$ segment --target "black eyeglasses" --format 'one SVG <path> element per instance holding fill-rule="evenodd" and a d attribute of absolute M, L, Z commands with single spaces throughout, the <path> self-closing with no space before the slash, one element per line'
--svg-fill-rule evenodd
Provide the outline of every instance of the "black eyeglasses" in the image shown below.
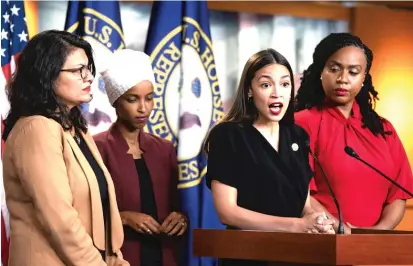
<path fill-rule="evenodd" d="M 90 65 L 86 66 L 83 66 L 79 68 L 65 69 L 61 69 L 62 72 L 68 72 L 75 73 L 79 72 L 82 79 L 86 79 L 88 75 L 88 74 L 92 72 L 92 66 Z"/>

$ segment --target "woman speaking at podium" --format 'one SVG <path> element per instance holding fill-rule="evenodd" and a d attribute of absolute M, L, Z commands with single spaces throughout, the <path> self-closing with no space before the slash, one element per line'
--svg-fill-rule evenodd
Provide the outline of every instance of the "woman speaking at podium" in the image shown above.
<path fill-rule="evenodd" d="M 314 213 L 309 200 L 309 182 L 313 175 L 309 165 L 307 148 L 308 136 L 305 130 L 294 124 L 294 83 L 292 70 L 287 60 L 272 48 L 255 53 L 245 65 L 234 104 L 224 119 L 212 129 L 207 138 L 205 147 L 208 157 L 207 185 L 211 188 L 215 206 L 221 221 L 231 229 L 261 230 L 312 233 L 334 233 L 330 220 L 321 213 Z M 221 260 L 222 265 L 247 265 L 251 266 L 266 265 L 266 262 L 233 260 Z"/>
<path fill-rule="evenodd" d="M 338 33 L 327 36 L 316 46 L 313 56 L 313 62 L 305 72 L 297 97 L 297 106 L 296 121 L 310 134 L 310 146 L 325 172 L 340 205 L 344 222 L 350 224 L 344 230 L 349 234 L 351 226 L 379 229 L 394 229 L 402 219 L 405 209 L 405 201 L 409 196 L 373 170 L 345 153 L 344 148 L 349 145 L 363 159 L 371 164 L 412 192 L 413 184 L 412 172 L 402 144 L 395 130 L 390 122 L 380 117 L 373 109 L 378 94 L 372 83 L 372 78 L 369 72 L 372 65 L 373 55 L 371 50 L 357 37 L 347 33 Z M 311 184 L 312 204 L 317 211 L 327 211 L 337 218 L 338 212 L 319 167 L 315 164 L 314 169 L 315 175 Z"/>

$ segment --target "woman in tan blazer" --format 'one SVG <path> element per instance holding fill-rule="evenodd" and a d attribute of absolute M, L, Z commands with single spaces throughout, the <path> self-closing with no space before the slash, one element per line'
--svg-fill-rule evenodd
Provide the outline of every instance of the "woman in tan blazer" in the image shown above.
<path fill-rule="evenodd" d="M 92 100 L 91 85 L 94 78 L 95 68 L 90 44 L 75 35 L 61 31 L 47 31 L 37 35 L 29 42 L 18 59 L 16 72 L 7 89 L 11 108 L 6 120 L 3 137 L 6 141 L 3 160 L 6 203 L 10 212 L 11 235 L 9 266 L 49 266 L 72 265 L 80 266 L 129 265 L 122 257 L 120 250 L 123 240 L 123 229 L 117 205 L 114 187 L 111 177 L 103 163 L 93 139 L 87 132 L 87 124 L 80 111 L 79 104 Z"/>

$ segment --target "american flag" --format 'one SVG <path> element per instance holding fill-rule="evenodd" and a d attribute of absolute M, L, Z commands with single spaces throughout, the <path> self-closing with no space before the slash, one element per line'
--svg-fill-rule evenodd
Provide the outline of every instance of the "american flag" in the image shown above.
<path fill-rule="evenodd" d="M 28 41 L 28 34 L 23 1 L 5 1 L 1 0 L 1 7 L 1 65 L 3 75 L 0 75 L 0 97 L 1 115 L 2 133 L 3 131 L 3 119 L 8 112 L 9 106 L 5 89 L 6 82 L 11 76 L 15 68 L 15 62 Z M 1 182 L 0 186 L 1 194 L 1 259 L 2 265 L 7 265 L 8 255 L 8 249 L 9 243 L 8 239 L 9 233 L 9 215 L 5 201 L 5 197 L 3 181 L 3 170 L 0 173 Z M 2 139 L 1 146 L 1 154 L 3 154 L 4 143 Z M 0 165 L 2 170 L 2 160 L 0 160 Z"/>

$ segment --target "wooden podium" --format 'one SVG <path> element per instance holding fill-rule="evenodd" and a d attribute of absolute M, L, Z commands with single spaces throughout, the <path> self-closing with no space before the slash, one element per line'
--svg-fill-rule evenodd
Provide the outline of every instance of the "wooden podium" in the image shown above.
<path fill-rule="evenodd" d="M 413 231 L 393 231 L 371 230 L 353 229 L 351 235 L 330 235 L 256 231 L 228 230 L 194 229 L 193 247 L 195 256 L 222 258 L 247 259 L 274 262 L 294 263 L 306 265 L 413 265 Z"/>

